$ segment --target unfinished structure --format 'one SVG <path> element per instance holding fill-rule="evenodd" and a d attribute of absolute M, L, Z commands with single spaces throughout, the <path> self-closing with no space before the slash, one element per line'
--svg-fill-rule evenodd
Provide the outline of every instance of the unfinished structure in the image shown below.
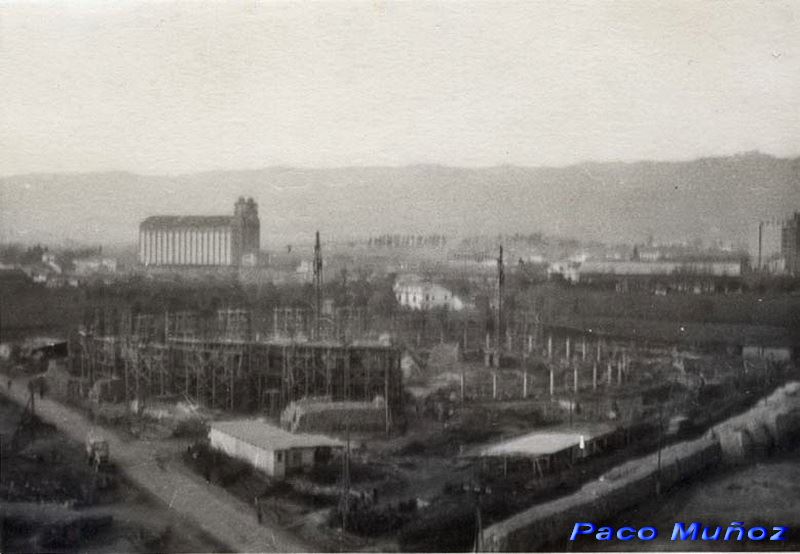
<path fill-rule="evenodd" d="M 356 345 L 339 342 L 299 342 L 275 339 L 256 341 L 252 339 L 248 313 L 244 310 L 219 310 L 215 333 L 193 332 L 188 326 L 197 320 L 185 313 L 157 317 L 146 315 L 136 316 L 129 334 L 108 335 L 101 329 L 87 329 L 80 334 L 78 356 L 73 367 L 79 367 L 82 376 L 92 383 L 100 379 L 116 377 L 124 381 L 125 401 L 175 396 L 185 397 L 210 408 L 245 413 L 257 412 L 278 415 L 290 402 L 309 397 L 326 397 L 334 401 L 372 402 L 378 397 L 385 399 L 387 427 L 402 413 L 403 392 L 399 349 L 377 344 Z"/>

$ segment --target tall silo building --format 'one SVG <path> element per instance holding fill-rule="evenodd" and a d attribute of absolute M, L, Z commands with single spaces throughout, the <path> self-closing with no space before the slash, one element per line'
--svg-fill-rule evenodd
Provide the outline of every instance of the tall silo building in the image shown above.
<path fill-rule="evenodd" d="M 139 259 L 144 266 L 230 266 L 253 265 L 257 263 L 260 246 L 260 226 L 257 203 L 251 198 L 240 197 L 236 203 L 233 216 L 153 216 L 146 219 L 139 226 Z"/>

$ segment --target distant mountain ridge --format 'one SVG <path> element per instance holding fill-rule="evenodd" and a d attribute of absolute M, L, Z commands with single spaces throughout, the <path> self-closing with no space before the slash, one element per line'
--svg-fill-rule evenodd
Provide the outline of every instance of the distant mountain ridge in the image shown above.
<path fill-rule="evenodd" d="M 20 175 L 0 179 L 0 229 L 3 240 L 48 241 L 69 238 L 89 242 L 136 242 L 138 223 L 147 216 L 169 214 L 228 214 L 239 195 L 253 196 L 259 204 L 263 242 L 267 248 L 279 248 L 288 241 L 308 240 L 317 228 L 326 236 L 362 236 L 385 233 L 435 233 L 459 235 L 542 232 L 608 242 L 644 241 L 649 234 L 662 241 L 700 238 L 747 243 L 758 220 L 785 216 L 800 208 L 800 158 L 780 158 L 754 153 L 681 162 L 584 163 L 563 167 L 534 168 L 514 166 L 463 168 L 433 165 L 318 169 L 274 167 L 259 170 L 219 171 L 171 176 L 139 175 L 125 172 Z"/>

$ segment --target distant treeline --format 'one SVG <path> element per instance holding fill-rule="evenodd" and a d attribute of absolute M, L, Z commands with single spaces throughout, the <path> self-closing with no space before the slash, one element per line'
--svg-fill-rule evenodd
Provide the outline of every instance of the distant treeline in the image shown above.
<path fill-rule="evenodd" d="M 27 247 L 20 244 L 4 244 L 0 246 L 0 262 L 10 265 L 32 265 L 42 262 L 43 255 L 52 252 L 55 256 L 56 262 L 60 264 L 63 269 L 69 270 L 73 268 L 72 263 L 76 259 L 102 254 L 102 247 L 83 247 L 71 249 L 60 249 L 55 251 L 51 251 L 48 246 L 39 244 Z"/>

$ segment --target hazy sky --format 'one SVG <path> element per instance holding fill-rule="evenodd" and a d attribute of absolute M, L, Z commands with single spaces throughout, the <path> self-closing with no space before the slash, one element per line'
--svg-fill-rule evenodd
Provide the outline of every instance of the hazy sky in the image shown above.
<path fill-rule="evenodd" d="M 552 2 L 342 3 L 193 3 L 73 2 L 56 4 L 3 2 L 0 13 L 0 175 L 34 172 L 125 170 L 146 173 L 175 173 L 285 165 L 317 166 L 394 165 L 423 162 L 475 166 L 505 164 L 558 165 L 587 160 L 681 159 L 754 150 L 782 156 L 800 153 L 800 2 L 708 2 L 700 1 Z"/>

